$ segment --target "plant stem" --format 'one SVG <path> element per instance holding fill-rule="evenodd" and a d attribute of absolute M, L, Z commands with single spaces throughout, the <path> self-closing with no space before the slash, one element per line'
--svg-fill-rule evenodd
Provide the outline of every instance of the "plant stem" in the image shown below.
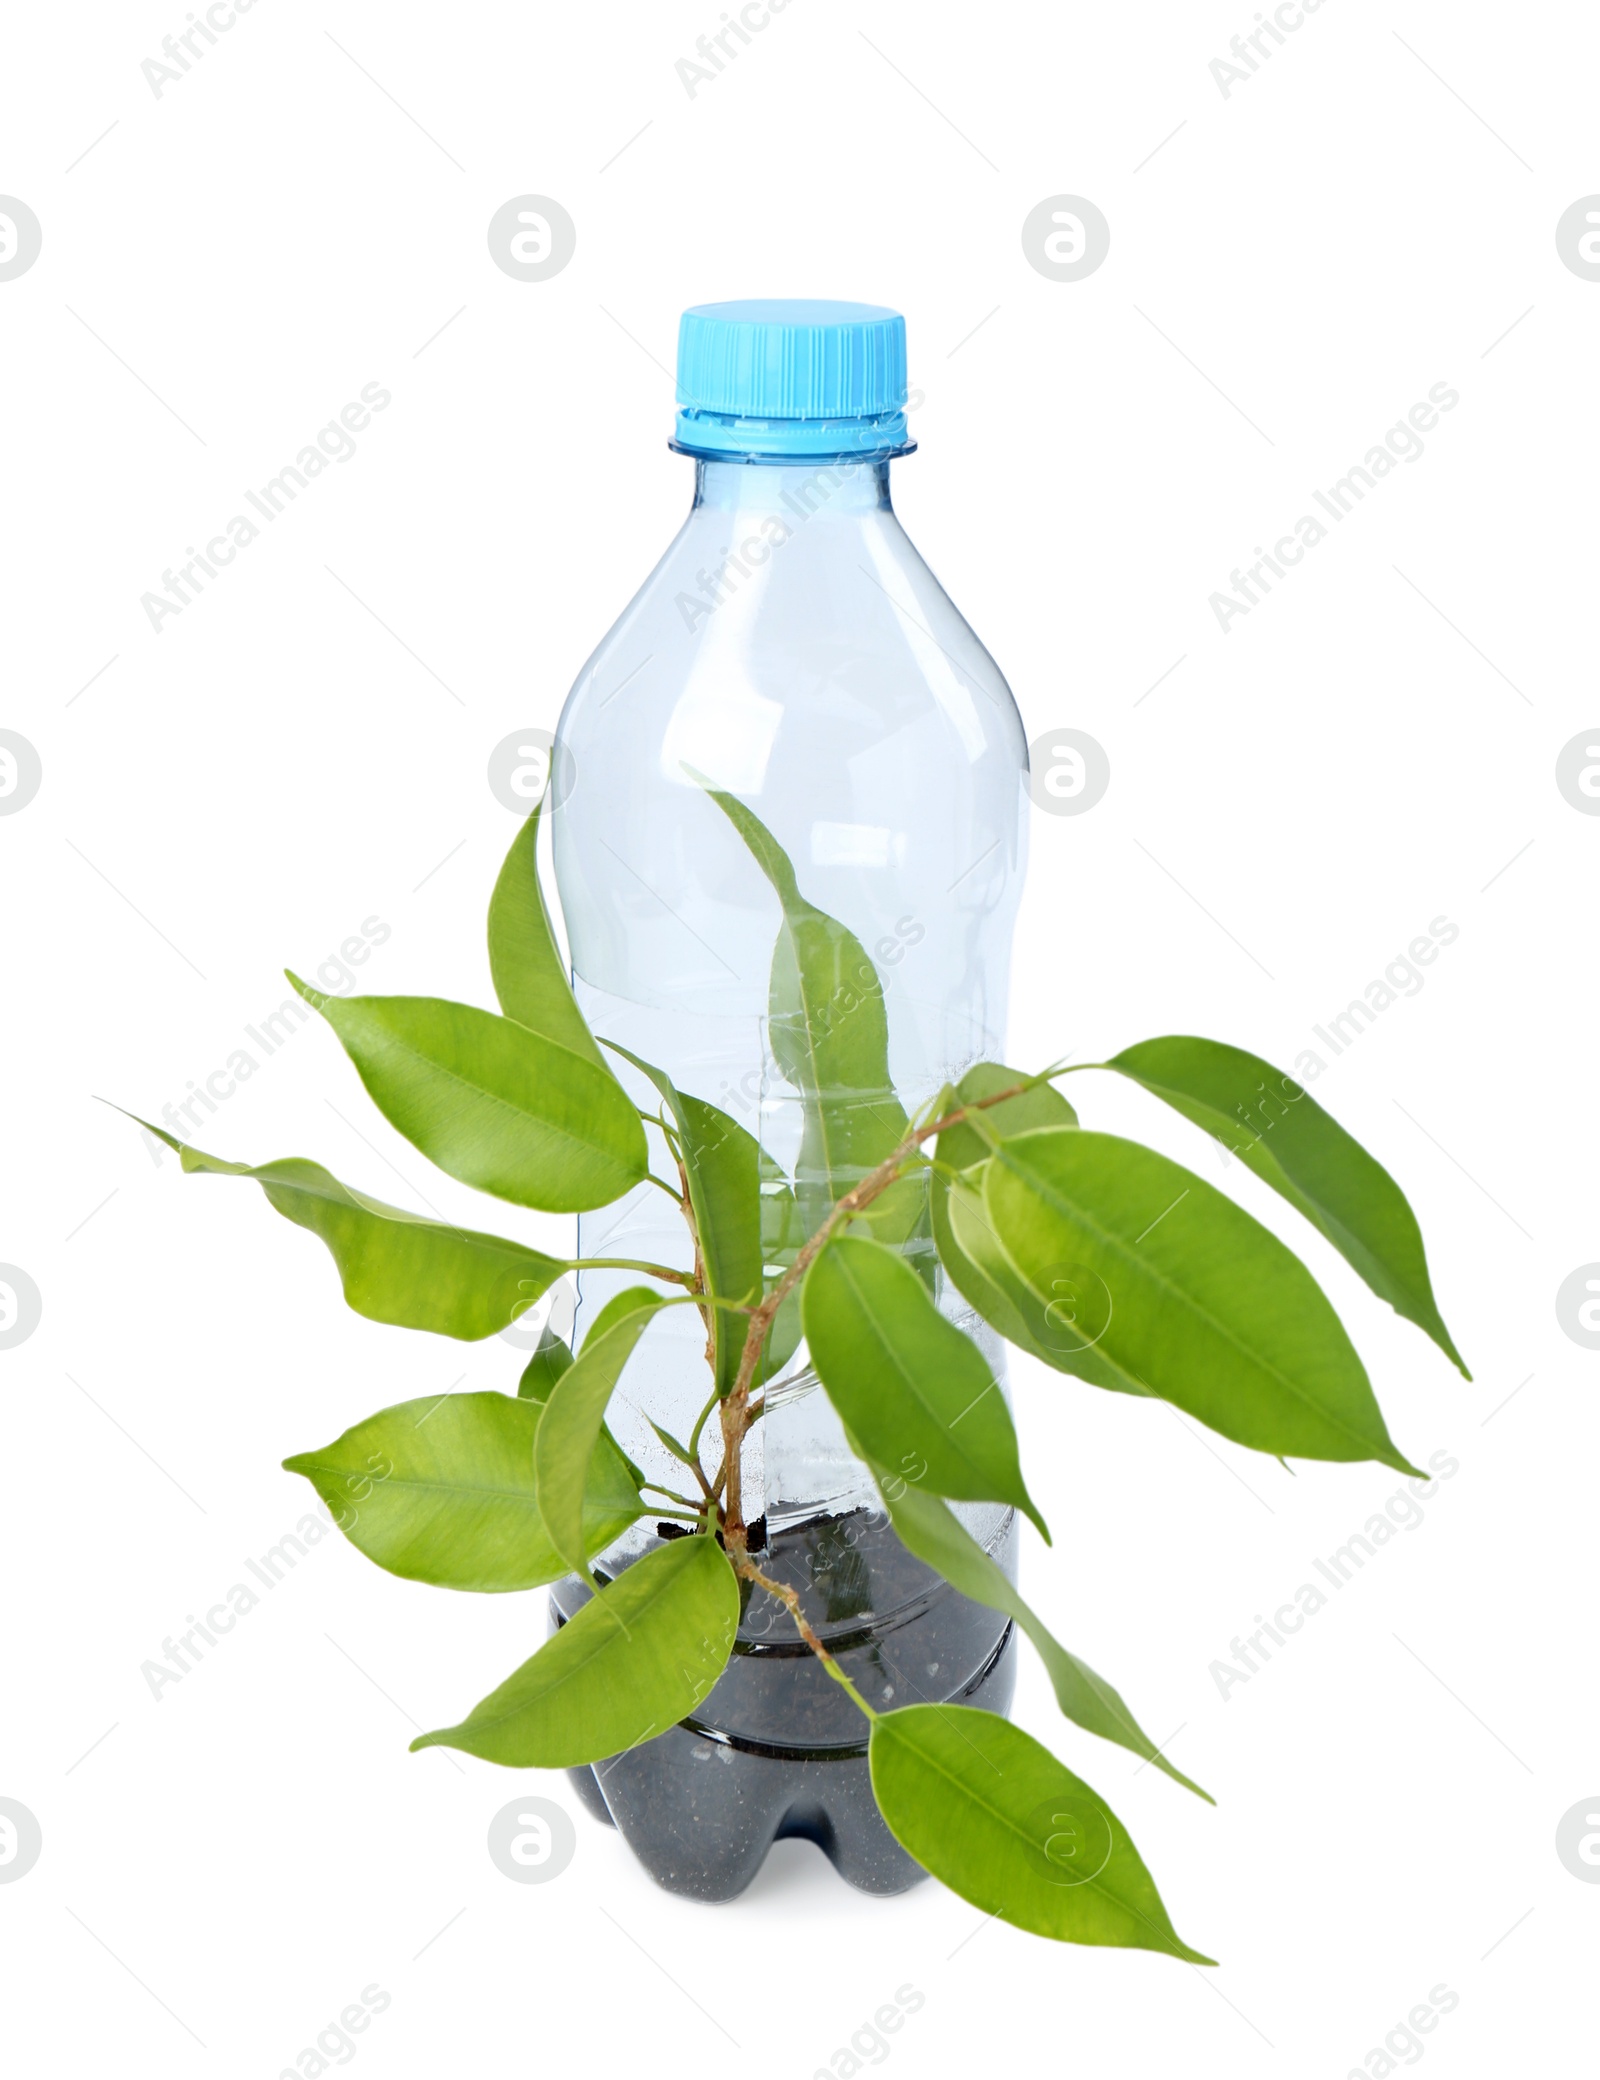
<path fill-rule="evenodd" d="M 700 1297 L 694 1293 L 695 1282 L 691 1273 L 673 1269 L 646 1261 L 617 1257 L 595 1257 L 567 1261 L 568 1270 L 603 1269 L 629 1270 L 687 1287 L 691 1297 Z"/>
<path fill-rule="evenodd" d="M 677 1492 L 661 1484 L 646 1481 L 642 1484 L 641 1493 L 647 1492 L 666 1497 L 689 1512 L 697 1519 L 700 1513 L 700 1507 L 693 1498 Z"/>
<path fill-rule="evenodd" d="M 697 1418 L 688 1441 L 688 1451 L 698 1460 L 698 1446 L 705 1425 L 711 1413 L 717 1406 L 721 1397 L 715 1387 Z"/>
<path fill-rule="evenodd" d="M 744 1548 L 742 1537 L 727 1541 L 727 1549 L 737 1572 L 786 1606 L 805 1644 L 820 1661 L 830 1676 L 841 1685 L 861 1712 L 871 1721 L 879 1716 L 862 1696 L 805 1617 L 796 1590 L 767 1576 L 749 1558 Z"/>

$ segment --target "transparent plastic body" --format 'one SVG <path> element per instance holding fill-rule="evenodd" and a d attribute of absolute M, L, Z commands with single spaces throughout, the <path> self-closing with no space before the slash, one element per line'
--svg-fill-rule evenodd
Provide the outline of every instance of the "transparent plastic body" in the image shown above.
<path fill-rule="evenodd" d="M 680 1088 L 724 1108 L 791 1174 L 801 1142 L 801 1098 L 775 1064 L 766 1033 L 769 977 L 781 913 L 775 892 L 700 780 L 740 796 L 786 849 L 804 898 L 854 931 L 883 981 L 892 1082 L 909 1112 L 979 1059 L 1002 1059 L 1012 929 L 1024 870 L 1026 745 L 1007 682 L 906 536 L 891 506 L 888 461 L 762 465 L 699 460 L 692 511 L 666 554 L 578 676 L 558 724 L 551 817 L 555 864 L 577 995 L 594 1031 L 667 1070 Z M 876 1520 L 877 1496 L 809 1367 L 803 1342 L 774 1381 L 744 1450 L 745 1513 L 771 1544 L 808 1548 L 819 1525 Z M 613 1401 L 609 1419 L 619 1441 L 650 1477 L 678 1487 L 680 1474 L 643 1417 L 686 1436 L 711 1389 L 703 1330 L 692 1308 L 667 1309 L 650 1328 Z M 643 1184 L 624 1201 L 580 1221 L 579 1253 L 690 1266 L 687 1232 L 667 1194 Z M 725 1679 L 706 1707 L 728 1736 L 783 1746 L 749 1687 Z M 602 1304 L 636 1275 L 583 1272 L 577 1332 Z M 988 1647 L 924 1694 L 955 1695 L 1003 1640 L 1005 1621 L 986 1612 Z M 1007 1511 L 964 1513 L 998 1558 L 1014 1543 Z M 884 1566 L 897 1609 L 947 1589 Z M 775 1607 L 765 1597 L 741 1630 L 741 1646 L 769 1645 Z M 613 1571 L 656 1540 L 647 1522 L 606 1559 Z M 846 1617 L 858 1633 L 894 1616 L 869 1597 Z M 645 1080 L 622 1064 L 619 1073 L 644 1106 L 659 1103 Z M 659 1133 L 650 1133 L 655 1170 L 675 1175 Z M 941 1306 L 973 1327 L 959 1295 L 941 1291 Z M 835 1730 L 844 1748 L 860 1743 L 860 1724 Z"/>

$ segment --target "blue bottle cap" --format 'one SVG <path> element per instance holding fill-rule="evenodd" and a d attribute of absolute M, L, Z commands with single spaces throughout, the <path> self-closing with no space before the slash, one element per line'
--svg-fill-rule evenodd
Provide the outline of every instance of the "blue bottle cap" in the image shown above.
<path fill-rule="evenodd" d="M 771 463 L 844 455 L 883 457 L 910 452 L 904 409 L 907 393 L 904 318 L 888 308 L 861 303 L 807 299 L 753 299 L 692 307 L 682 315 L 678 342 L 676 448 L 696 456 Z"/>

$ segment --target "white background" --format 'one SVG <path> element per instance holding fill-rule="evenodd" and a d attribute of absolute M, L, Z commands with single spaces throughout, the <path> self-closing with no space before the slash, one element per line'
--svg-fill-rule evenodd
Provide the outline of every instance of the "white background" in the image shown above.
<path fill-rule="evenodd" d="M 963 9 L 796 0 L 692 99 L 673 70 L 722 10 L 621 0 L 602 10 L 261 0 L 158 99 L 140 73 L 186 8 L 81 3 L 13 12 L 0 77 L 0 180 L 44 225 L 38 264 L 0 288 L 6 395 L 4 712 L 44 762 L 39 797 L 1 825 L 9 989 L 1 1256 L 37 1280 L 43 1324 L 0 1358 L 0 1570 L 7 1616 L 0 1790 L 39 1816 L 43 1857 L 0 1897 L 6 2063 L 18 2073 L 276 2076 L 373 1981 L 393 2000 L 355 2044 L 361 2074 L 751 2071 L 806 2079 L 906 1982 L 927 1996 L 888 2054 L 897 2074 L 1347 2075 L 1441 1982 L 1460 2002 L 1421 2043 L 1436 2075 L 1587 2072 L 1598 1888 L 1557 1859 L 1559 1819 L 1600 1792 L 1592 1602 L 1597 1356 L 1561 1333 L 1555 1289 L 1594 1256 L 1593 863 L 1600 830 L 1555 788 L 1557 752 L 1597 721 L 1592 576 L 1599 290 L 1557 257 L 1558 216 L 1596 188 L 1593 11 L 1330 0 L 1226 98 L 1209 72 L 1252 6 Z M 1147 1408 L 1017 1365 L 1018 1424 L 1058 1549 L 1025 1555 L 1029 1596 L 1221 1800 L 1216 1811 L 1060 1722 L 1026 1663 L 1017 1715 L 1096 1782 L 1136 1836 L 1183 1936 L 1224 1961 L 1219 1971 L 1018 1936 L 932 1884 L 891 1903 L 854 1895 L 806 1844 L 783 1844 L 737 1906 L 708 1910 L 662 1895 L 587 1816 L 559 1882 L 512 1885 L 485 1854 L 486 1824 L 521 1786 L 574 1806 L 568 1786 L 405 1744 L 488 1689 L 542 1637 L 542 1598 L 464 1598 L 395 1582 L 330 1538 L 158 1704 L 139 1667 L 303 1515 L 306 1491 L 277 1461 L 398 1398 L 513 1381 L 518 1354 L 381 1330 L 345 1312 L 321 1252 L 242 1187 L 178 1179 L 96 1095 L 153 1113 L 220 1066 L 284 988 L 375 915 L 392 927 L 362 986 L 488 998 L 480 914 L 511 825 L 484 772 L 507 732 L 554 721 L 568 683 L 679 523 L 692 467 L 667 452 L 676 315 L 688 303 L 755 293 L 865 297 L 907 313 L 921 452 L 894 472 L 907 527 L 1012 680 L 1031 738 L 1072 726 L 1107 748 L 1111 790 L 1087 816 L 1036 815 L 1009 1052 L 1023 1064 L 1175 1030 L 1225 1035 L 1283 1064 L 1439 915 L 1460 937 L 1314 1086 L 1412 1196 L 1471 1385 L 1203 1137 L 1104 1077 L 1073 1085 L 1090 1121 L 1135 1130 L 1230 1187 L 1302 1251 L 1348 1318 L 1402 1448 L 1460 1461 L 1426 1513 L 1227 1702 L 1208 1669 L 1400 1486 L 1377 1466 L 1280 1468 Z M 231 1158 L 315 1154 L 372 1191 L 474 1208 L 374 1119 L 329 1033 L 307 1027 L 195 1136 Z M 205 595 L 154 634 L 139 600 L 372 381 L 393 403 Z M 1460 405 L 1260 607 L 1222 633 L 1207 599 L 1442 381 Z M 542 285 L 512 281 L 488 259 L 490 214 L 528 191 L 557 197 L 578 225 L 576 259 Z M 1111 223 L 1110 259 L 1083 282 L 1045 280 L 1019 242 L 1027 211 L 1060 192 L 1091 197 Z"/>

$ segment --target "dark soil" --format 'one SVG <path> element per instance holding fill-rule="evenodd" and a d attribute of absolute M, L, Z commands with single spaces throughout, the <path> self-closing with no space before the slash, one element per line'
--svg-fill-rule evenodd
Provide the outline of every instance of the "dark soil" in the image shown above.
<path fill-rule="evenodd" d="M 797 1835 L 814 1841 L 853 1885 L 876 1894 L 902 1891 L 925 1874 L 890 1835 L 872 1799 L 866 1759 L 865 1721 L 799 1638 L 786 1607 L 759 1588 L 747 1601 L 727 1670 L 693 1718 L 622 1756 L 569 1773 L 587 1808 L 618 1827 L 642 1863 L 666 1889 L 708 1900 L 730 1899 L 750 1884 L 773 1840 Z M 956 1701 L 1005 1712 L 1014 1686 L 1014 1637 L 1006 1618 L 960 1595 L 903 1547 L 881 1515 L 861 1509 L 838 1517 L 819 1517 L 777 1533 L 761 1560 L 764 1571 L 797 1591 L 807 1618 L 869 1703 L 881 1711 L 912 1703 Z M 557 1625 L 575 1612 L 589 1592 L 573 1577 L 552 1590 L 552 1618 Z M 994 1556 L 1005 1565 L 1016 1537 L 1012 1527 Z"/>

